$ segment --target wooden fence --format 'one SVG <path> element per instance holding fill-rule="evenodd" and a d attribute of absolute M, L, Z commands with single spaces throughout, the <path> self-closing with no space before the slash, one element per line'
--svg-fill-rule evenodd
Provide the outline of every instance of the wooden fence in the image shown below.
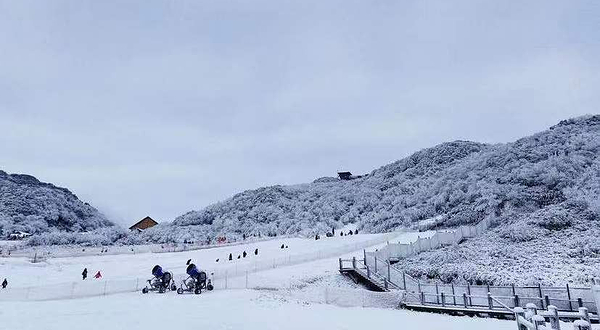
<path fill-rule="evenodd" d="M 369 256 L 378 258 L 380 260 L 395 260 L 412 256 L 425 251 L 436 249 L 445 246 L 456 244 L 466 238 L 478 236 L 485 232 L 490 226 L 491 220 L 485 219 L 473 226 L 462 226 L 455 229 L 437 231 L 432 237 L 419 237 L 415 242 L 408 244 L 394 243 L 390 243 L 384 247 L 373 252 L 366 252 Z"/>
<path fill-rule="evenodd" d="M 488 293 L 510 308 L 523 307 L 533 303 L 538 309 L 545 309 L 551 305 L 556 306 L 559 311 L 576 312 L 583 306 L 593 313 L 599 313 L 591 287 L 583 287 L 566 285 L 562 287 L 557 286 L 549 287 L 539 285 L 531 286 L 500 286 L 459 284 L 461 285 L 418 280 L 410 276 L 387 261 L 383 261 L 374 256 L 370 256 L 365 253 L 364 265 L 368 272 L 373 272 L 379 275 L 395 286 L 412 294 L 422 304 L 430 304 L 454 306 L 462 306 L 468 308 L 488 308 L 490 304 Z"/>

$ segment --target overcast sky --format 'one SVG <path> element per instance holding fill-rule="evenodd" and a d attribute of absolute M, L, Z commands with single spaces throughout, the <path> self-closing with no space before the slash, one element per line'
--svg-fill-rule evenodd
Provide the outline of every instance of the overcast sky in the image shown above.
<path fill-rule="evenodd" d="M 0 168 L 10 173 L 26 173 L 69 189 L 122 225 L 128 225 L 147 215 L 166 222 L 183 213 L 221 200 L 241 191 L 266 185 L 302 183 L 345 169 L 362 174 L 428 146 L 459 139 L 494 143 L 507 142 L 545 129 L 563 119 L 600 111 L 600 1 L 403 1 L 301 0 L 132 1 L 48 1 L 0 0 Z"/>

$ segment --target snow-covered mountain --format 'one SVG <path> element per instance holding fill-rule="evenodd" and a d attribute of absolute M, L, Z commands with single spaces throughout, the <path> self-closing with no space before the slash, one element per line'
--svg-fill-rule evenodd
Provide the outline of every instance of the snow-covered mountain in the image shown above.
<path fill-rule="evenodd" d="M 541 233 L 553 233 L 598 222 L 600 210 L 600 115 L 565 120 L 545 131 L 512 143 L 492 145 L 463 141 L 450 142 L 420 151 L 408 157 L 375 170 L 367 176 L 349 181 L 332 178 L 322 178 L 310 183 L 287 186 L 275 186 L 246 191 L 199 211 L 191 211 L 175 219 L 172 225 L 162 225 L 144 234 L 146 238 L 155 241 L 181 241 L 185 239 L 203 239 L 221 234 L 234 235 L 261 233 L 265 235 L 322 233 L 349 223 L 356 223 L 361 231 L 382 232 L 402 227 L 413 227 L 424 220 L 432 228 L 448 227 L 475 223 L 489 216 L 501 227 L 503 239 L 524 242 Z M 527 227 L 523 230 L 519 219 L 526 219 Z"/>
<path fill-rule="evenodd" d="M 54 186 L 53 184 L 41 182 L 32 176 L 21 174 L 9 174 L 0 170 L 0 237 L 4 238 L 14 231 L 21 231 L 33 234 L 36 240 L 51 233 L 66 232 L 74 233 L 87 232 L 104 228 L 114 226 L 108 219 L 92 206 L 79 200 L 75 195 L 65 188 Z M 68 234 L 62 238 L 66 239 Z"/>

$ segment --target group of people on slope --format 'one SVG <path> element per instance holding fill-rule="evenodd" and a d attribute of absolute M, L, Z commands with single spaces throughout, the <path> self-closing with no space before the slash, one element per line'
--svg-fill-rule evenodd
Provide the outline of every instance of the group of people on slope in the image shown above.
<path fill-rule="evenodd" d="M 82 275 L 82 280 L 86 280 L 88 276 L 88 272 L 87 268 L 84 268 L 84 269 L 81 275 Z M 96 274 L 94 276 L 95 279 L 101 279 L 102 277 L 100 270 L 98 270 Z"/>
<path fill-rule="evenodd" d="M 244 250 L 242 254 L 237 256 L 237 259 L 246 258 L 248 255 L 249 254 L 245 251 Z M 230 261 L 234 260 L 233 259 L 233 255 L 234 254 L 230 253 L 228 259 Z M 257 247 L 254 252 L 255 255 L 257 255 L 259 254 L 259 250 Z M 219 262 L 220 259 L 218 257 L 215 262 Z"/>

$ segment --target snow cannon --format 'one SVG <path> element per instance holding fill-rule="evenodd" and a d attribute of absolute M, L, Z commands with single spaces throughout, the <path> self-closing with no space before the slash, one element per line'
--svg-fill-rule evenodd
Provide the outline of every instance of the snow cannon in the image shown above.
<path fill-rule="evenodd" d="M 185 292 L 193 292 L 196 294 L 200 294 L 204 288 L 205 289 L 210 291 L 214 288 L 209 278 L 208 280 L 206 272 L 199 270 L 194 263 L 188 265 L 186 272 L 189 277 L 183 281 L 181 286 L 177 289 L 177 293 L 181 294 Z"/>
<path fill-rule="evenodd" d="M 187 267 L 186 272 L 191 278 L 198 280 L 206 280 L 206 273 L 198 270 L 195 264 L 192 263 Z"/>
<path fill-rule="evenodd" d="M 156 291 L 163 294 L 167 290 L 173 290 L 173 291 L 177 289 L 174 281 L 172 273 L 167 271 L 163 271 L 162 267 L 159 265 L 155 265 L 152 269 L 153 278 L 148 280 L 147 279 L 148 285 L 142 289 L 142 293 L 146 294 L 150 291 Z"/>
<path fill-rule="evenodd" d="M 164 273 L 161 266 L 159 265 L 155 265 L 152 270 L 152 275 L 157 278 L 162 278 L 164 274 Z"/>

